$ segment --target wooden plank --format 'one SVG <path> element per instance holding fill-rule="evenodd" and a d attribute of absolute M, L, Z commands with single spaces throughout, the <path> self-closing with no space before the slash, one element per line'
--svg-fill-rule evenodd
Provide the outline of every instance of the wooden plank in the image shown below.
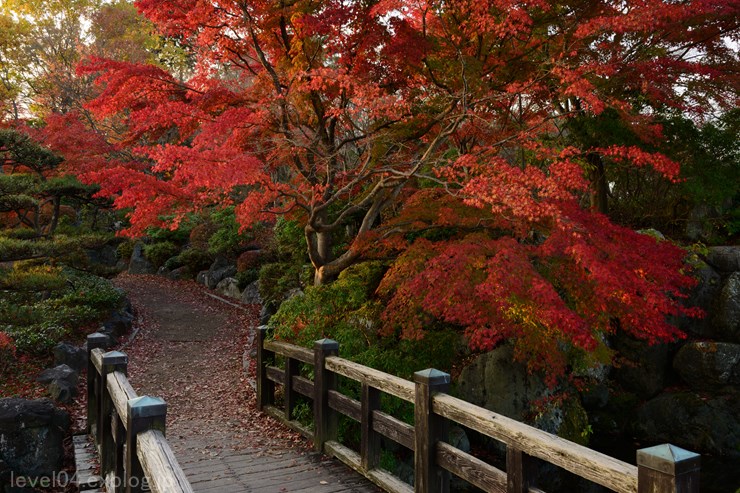
<path fill-rule="evenodd" d="M 414 384 L 409 381 L 353 362 L 336 356 L 326 358 L 325 363 L 327 369 L 351 379 L 378 389 L 384 392 L 397 397 L 408 402 L 414 402 L 415 391 Z"/>
<path fill-rule="evenodd" d="M 298 396 L 293 385 L 293 377 L 299 375 L 300 369 L 300 361 L 293 358 L 287 357 L 285 361 L 284 376 L 284 401 L 285 417 L 289 422 L 293 417 L 293 412 L 298 402 Z"/>
<path fill-rule="evenodd" d="M 432 399 L 434 412 L 455 422 L 520 449 L 524 453 L 542 459 L 596 483 L 620 493 L 637 493 L 637 467 L 631 465 L 556 436 L 446 394 L 435 394 Z"/>
<path fill-rule="evenodd" d="M 391 439 L 409 449 L 413 451 L 415 447 L 415 442 L 414 427 L 392 416 L 377 410 L 373 412 L 373 429 L 384 436 Z"/>
<path fill-rule="evenodd" d="M 100 348 L 96 348 L 91 351 L 90 358 L 98 373 L 102 373 L 102 357 L 104 353 L 104 350 Z"/>
<path fill-rule="evenodd" d="M 339 347 L 338 342 L 330 339 L 322 339 L 314 342 L 314 377 L 313 388 L 314 392 L 313 401 L 314 431 L 314 449 L 322 454 L 325 441 L 336 440 L 338 436 L 338 413 L 329 406 L 329 393 L 337 389 L 337 375 L 325 369 L 325 357 L 337 355 Z"/>
<path fill-rule="evenodd" d="M 281 341 L 265 341 L 264 345 L 265 349 L 287 357 L 292 358 L 305 363 L 313 365 L 314 361 L 314 353 L 309 349 L 298 346 Z"/>
<path fill-rule="evenodd" d="M 361 404 L 360 402 L 345 395 L 337 391 L 331 390 L 328 393 L 328 405 L 333 409 L 358 422 L 361 422 Z"/>
<path fill-rule="evenodd" d="M 293 384 L 293 390 L 302 395 L 311 399 L 315 398 L 314 397 L 314 385 L 312 381 L 304 377 L 298 375 L 294 375 L 292 380 Z"/>
<path fill-rule="evenodd" d="M 266 375 L 267 379 L 271 381 L 279 384 L 284 385 L 284 370 L 274 366 L 266 366 Z"/>
<path fill-rule="evenodd" d="M 116 411 L 124 424 L 127 423 L 127 404 L 128 400 L 139 397 L 131 385 L 125 374 L 119 371 L 115 371 L 107 375 L 107 388 Z"/>
<path fill-rule="evenodd" d="M 506 473 L 487 463 L 444 442 L 438 442 L 436 452 L 436 460 L 439 466 L 443 468 L 475 486 L 487 492 L 500 493 L 505 493 L 507 486 L 507 478 Z"/>
<path fill-rule="evenodd" d="M 361 414 L 361 442 L 360 446 L 361 454 L 361 464 L 363 469 L 367 471 L 377 468 L 380 458 L 381 440 L 381 435 L 374 430 L 373 423 L 373 412 L 380 409 L 380 391 L 366 384 L 362 384 Z"/>
<path fill-rule="evenodd" d="M 335 457 L 350 467 L 366 477 L 381 488 L 391 493 L 414 493 L 414 488 L 397 477 L 385 471 L 378 469 L 367 471 L 362 470 L 360 455 L 353 450 L 335 441 L 329 441 L 325 443 L 326 452 Z"/>
<path fill-rule="evenodd" d="M 193 493 L 192 488 L 162 433 L 156 430 L 150 430 L 137 434 L 137 455 L 148 480 L 149 486 L 154 493 Z"/>

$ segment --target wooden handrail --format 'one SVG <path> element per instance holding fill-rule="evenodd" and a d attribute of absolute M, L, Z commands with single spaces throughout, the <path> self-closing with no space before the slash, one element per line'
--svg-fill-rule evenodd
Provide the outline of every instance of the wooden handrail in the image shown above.
<path fill-rule="evenodd" d="M 192 493 L 192 488 L 172 452 L 164 436 L 166 403 L 161 399 L 137 395 L 126 376 L 128 357 L 120 352 L 103 352 L 106 337 L 96 333 L 88 336 L 88 431 L 93 435 L 100 458 L 100 471 L 111 493 L 136 493 L 150 490 L 162 493 Z"/>
<path fill-rule="evenodd" d="M 548 462 L 619 493 L 698 493 L 699 455 L 668 444 L 637 451 L 637 467 L 452 396 L 445 392 L 450 376 L 432 369 L 417 373 L 413 382 L 338 357 L 338 343 L 328 340 L 317 341 L 313 351 L 287 343 L 267 340 L 267 327 L 263 326 L 257 332 L 258 354 L 258 407 L 312 438 L 317 449 L 342 460 L 388 492 L 449 492 L 449 472 L 487 492 L 514 493 L 542 493 L 532 482 L 530 465 L 533 457 Z M 507 449 L 507 470 L 503 471 L 447 443 L 446 429 L 449 422 L 463 426 L 504 443 Z M 413 451 L 415 455 L 415 484 L 414 489 L 389 473 L 376 468 L 380 435 L 390 439 Z M 379 391 L 415 405 L 415 426 L 409 425 L 379 410 Z M 362 430 L 362 441 L 359 453 L 338 442 L 336 420 L 339 413 L 359 422 Z M 315 429 L 313 435 L 292 419 L 291 412 L 297 393 L 313 400 Z M 340 393 L 336 385 L 336 374 L 357 382 L 362 385 L 362 400 L 358 401 Z M 275 384 L 283 385 L 287 406 L 284 411 L 275 406 Z M 315 382 L 299 376 L 299 364 L 314 365 Z M 276 355 L 286 359 L 285 369 L 274 366 Z"/>

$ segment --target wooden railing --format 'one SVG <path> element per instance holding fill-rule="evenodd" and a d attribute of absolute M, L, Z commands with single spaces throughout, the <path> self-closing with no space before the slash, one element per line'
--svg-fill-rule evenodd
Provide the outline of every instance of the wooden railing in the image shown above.
<path fill-rule="evenodd" d="M 165 438 L 166 403 L 160 398 L 137 395 L 127 379 L 127 355 L 119 351 L 103 352 L 107 336 L 96 333 L 87 337 L 88 350 L 87 395 L 88 402 L 87 419 L 88 433 L 94 437 L 100 460 L 100 472 L 109 493 L 137 493 L 147 491 L 158 493 L 187 493 L 193 491 Z"/>
<path fill-rule="evenodd" d="M 667 444 L 637 451 L 637 467 L 449 395 L 450 375 L 431 369 L 415 373 L 413 382 L 390 375 L 339 357 L 337 341 L 324 339 L 316 342 L 313 351 L 287 343 L 267 340 L 266 326 L 258 330 L 257 373 L 258 406 L 261 410 L 287 424 L 313 441 L 316 450 L 335 457 L 364 475 L 386 491 L 397 492 L 439 493 L 449 491 L 450 473 L 487 492 L 520 493 L 541 491 L 532 482 L 534 460 L 546 461 L 588 480 L 620 493 L 699 493 L 699 455 Z M 450 423 L 455 423 L 502 442 L 506 448 L 506 472 L 449 444 L 447 440 L 447 430 Z M 414 487 L 379 467 L 381 436 L 396 442 L 414 452 Z M 414 405 L 414 426 L 410 425 L 380 410 L 381 391 Z M 338 442 L 338 413 L 360 423 L 361 433 L 359 453 Z M 297 400 L 301 395 L 313 401 L 313 430 L 292 419 Z M 354 399 L 338 392 L 338 375 L 361 384 L 361 400 Z M 283 386 L 283 409 L 275 406 L 275 384 Z M 301 365 L 313 365 L 314 381 L 300 375 Z M 282 368 L 275 367 L 276 354 L 286 361 Z"/>

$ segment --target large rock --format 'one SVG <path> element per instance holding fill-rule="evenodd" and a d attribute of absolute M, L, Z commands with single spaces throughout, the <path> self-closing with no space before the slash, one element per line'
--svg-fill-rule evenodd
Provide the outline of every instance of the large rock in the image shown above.
<path fill-rule="evenodd" d="M 236 265 L 231 264 L 229 260 L 219 256 L 213 263 L 209 269 L 205 277 L 205 285 L 211 289 L 215 289 L 220 281 L 228 277 L 234 277 L 237 272 Z"/>
<path fill-rule="evenodd" d="M 37 381 L 48 384 L 49 394 L 53 400 L 63 403 L 70 403 L 77 394 L 78 373 L 68 366 L 63 364 L 53 368 L 45 370 L 38 376 Z"/>
<path fill-rule="evenodd" d="M 87 353 L 83 348 L 67 343 L 59 343 L 53 350 L 55 365 L 66 365 L 77 372 L 81 371 L 87 367 Z"/>
<path fill-rule="evenodd" d="M 93 249 L 86 249 L 85 253 L 90 264 L 103 266 L 104 267 L 116 267 L 119 260 L 116 252 L 116 248 L 109 244 L 105 244 L 99 248 Z"/>
<path fill-rule="evenodd" d="M 137 242 L 134 246 L 132 254 L 130 259 L 128 272 L 132 274 L 152 274 L 156 272 L 156 269 L 152 263 L 145 257 L 143 252 L 144 246 L 142 242 Z"/>
<path fill-rule="evenodd" d="M 14 398 L 0 399 L 0 461 L 4 462 L 15 474 L 33 477 L 50 476 L 61 469 L 64 452 L 62 443 L 70 424 L 69 413 L 58 409 L 47 399 L 29 400 Z"/>
<path fill-rule="evenodd" d="M 166 277 L 173 280 L 186 280 L 192 278 L 192 272 L 188 266 L 182 266 L 177 268 L 176 268 L 166 274 Z"/>
<path fill-rule="evenodd" d="M 123 309 L 112 312 L 109 318 L 102 324 L 102 328 L 99 329 L 99 332 L 113 336 L 115 338 L 122 336 L 130 332 L 134 318 L 133 312 Z"/>
<path fill-rule="evenodd" d="M 724 282 L 717 301 L 715 315 L 712 320 L 713 326 L 714 338 L 722 341 L 733 342 L 740 342 L 740 272 L 734 272 L 727 277 Z"/>
<path fill-rule="evenodd" d="M 719 246 L 715 247 L 710 247 L 707 257 L 707 262 L 718 270 L 722 272 L 735 272 L 740 271 L 740 246 Z"/>
<path fill-rule="evenodd" d="M 231 298 L 240 299 L 242 293 L 238 285 L 238 280 L 232 277 L 228 277 L 223 279 L 217 284 L 215 289 L 220 293 Z"/>
<path fill-rule="evenodd" d="M 638 438 L 647 442 L 660 443 L 670 442 L 693 451 L 740 458 L 740 395 L 707 399 L 693 392 L 673 392 L 662 394 L 645 403 L 638 411 L 638 418 L 634 424 L 634 432 Z"/>
<path fill-rule="evenodd" d="M 513 346 L 506 344 L 480 356 L 463 369 L 457 380 L 456 390 L 460 398 L 472 403 L 506 416 L 521 421 L 529 414 L 532 402 L 546 395 L 547 387 L 539 378 L 528 373 L 525 366 L 513 361 Z"/>
<path fill-rule="evenodd" d="M 685 302 L 686 306 L 695 307 L 699 307 L 705 310 L 713 311 L 712 308 L 718 297 L 722 286 L 722 280 L 720 274 L 712 267 L 706 263 L 702 263 L 695 272 L 698 283 L 691 292 L 689 297 Z M 702 337 L 713 337 L 714 329 L 712 322 L 712 317 L 708 315 L 700 318 L 682 317 L 677 322 L 678 327 L 687 332 Z"/>
<path fill-rule="evenodd" d="M 261 304 L 262 300 L 259 291 L 259 282 L 258 280 L 249 284 L 244 290 L 241 295 L 241 301 L 246 304 Z"/>
<path fill-rule="evenodd" d="M 676 355 L 673 361 L 673 368 L 690 387 L 696 390 L 716 392 L 725 390 L 730 391 L 740 390 L 740 344 L 708 342 L 692 342 L 683 346 Z"/>
<path fill-rule="evenodd" d="M 634 394 L 643 399 L 647 399 L 656 395 L 664 388 L 669 378 L 671 345 L 661 344 L 652 346 L 645 342 L 634 339 L 625 334 L 620 334 L 613 338 L 613 347 L 618 353 L 620 357 L 620 363 L 614 367 L 611 374 L 612 378 L 618 382 L 623 389 Z"/>

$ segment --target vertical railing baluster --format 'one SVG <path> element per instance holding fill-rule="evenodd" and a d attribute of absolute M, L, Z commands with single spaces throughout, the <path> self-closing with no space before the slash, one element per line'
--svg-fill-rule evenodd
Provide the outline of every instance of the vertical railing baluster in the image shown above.
<path fill-rule="evenodd" d="M 329 391 L 337 389 L 337 378 L 335 374 L 325 368 L 325 361 L 327 357 L 338 355 L 339 345 L 336 341 L 329 339 L 321 339 L 314 342 L 314 419 L 315 423 L 314 438 L 314 447 L 317 452 L 323 452 L 324 442 L 337 440 L 338 420 L 338 413 L 330 408 L 328 402 Z"/>
<path fill-rule="evenodd" d="M 415 493 L 444 493 L 449 492 L 449 473 L 436 465 L 436 442 L 447 440 L 447 420 L 433 413 L 432 408 L 432 398 L 434 393 L 448 392 L 450 384 L 450 375 L 434 369 L 428 369 L 414 373 L 415 389 Z"/>
<path fill-rule="evenodd" d="M 167 405 L 161 398 L 146 396 L 142 396 L 128 401 L 127 405 L 126 450 L 125 466 L 126 472 L 125 480 L 127 493 L 140 493 L 148 490 L 146 481 L 142 467 L 137 454 L 137 435 L 141 432 L 153 429 L 158 430 L 164 434 L 165 428 Z"/>
<path fill-rule="evenodd" d="M 507 493 L 527 493 L 531 485 L 530 483 L 532 466 L 534 458 L 524 453 L 515 447 L 508 445 L 506 452 Z"/>
<path fill-rule="evenodd" d="M 87 433 L 92 434 L 96 433 L 98 407 L 96 393 L 97 384 L 99 376 L 97 370 L 94 365 L 92 359 L 92 351 L 99 348 L 103 349 L 107 343 L 108 337 L 103 334 L 97 332 L 87 336 L 87 353 L 88 357 L 87 370 Z"/>
<path fill-rule="evenodd" d="M 121 352 L 114 351 L 103 354 L 101 371 L 98 384 L 99 409 L 98 418 L 98 442 L 100 446 L 100 462 L 101 476 L 106 480 L 109 473 L 114 473 L 115 465 L 115 457 L 116 453 L 112 425 L 113 403 L 107 388 L 107 375 L 115 371 L 127 373 L 128 356 Z"/>
<path fill-rule="evenodd" d="M 285 417 L 289 422 L 292 418 L 293 412 L 297 403 L 298 393 L 294 390 L 293 381 L 293 376 L 299 375 L 300 369 L 300 361 L 285 355 L 284 382 L 284 391 Z"/>
<path fill-rule="evenodd" d="M 366 384 L 362 384 L 361 415 L 361 463 L 362 467 L 365 471 L 369 471 L 377 467 L 380 457 L 380 434 L 373 430 L 373 411 L 380 409 L 380 391 Z"/>

